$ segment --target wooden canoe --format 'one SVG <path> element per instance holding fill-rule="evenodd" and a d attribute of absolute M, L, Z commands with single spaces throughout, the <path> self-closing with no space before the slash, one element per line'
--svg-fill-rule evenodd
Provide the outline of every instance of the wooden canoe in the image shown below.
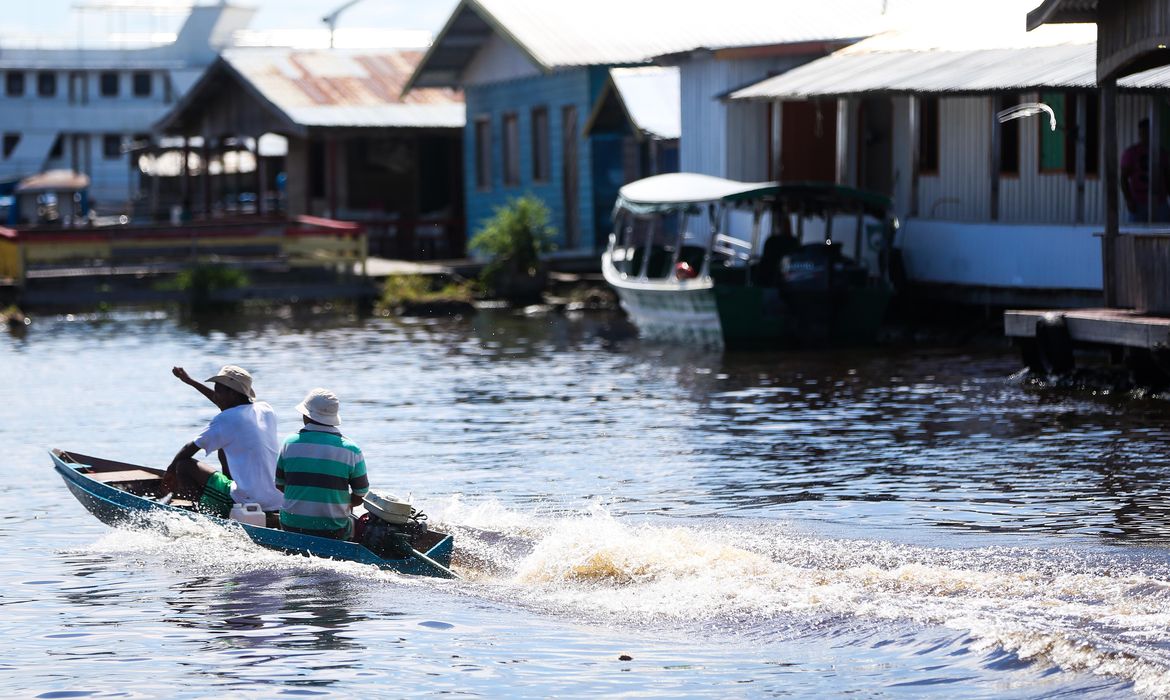
<path fill-rule="evenodd" d="M 143 515 L 155 512 L 167 512 L 205 520 L 227 527 L 239 527 L 258 545 L 287 553 L 363 563 L 406 574 L 450 578 L 458 577 L 449 569 L 453 548 L 453 539 L 450 535 L 432 530 L 412 541 L 414 553 L 403 559 L 386 559 L 358 543 L 318 537 L 247 524 L 198 513 L 191 502 L 176 500 L 160 501 L 158 491 L 164 470 L 130 464 L 55 449 L 50 453 L 56 470 L 77 500 L 98 519 L 111 526 L 149 527 L 151 520 Z"/>

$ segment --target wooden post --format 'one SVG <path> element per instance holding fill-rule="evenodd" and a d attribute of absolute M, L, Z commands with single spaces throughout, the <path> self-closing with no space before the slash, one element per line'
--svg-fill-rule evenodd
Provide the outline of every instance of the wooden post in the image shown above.
<path fill-rule="evenodd" d="M 325 136 L 326 194 L 328 217 L 336 219 L 338 190 L 337 174 L 337 142 L 333 136 Z"/>
<path fill-rule="evenodd" d="M 989 204 L 990 221 L 999 221 L 1000 199 L 1000 184 L 1002 127 L 997 117 L 997 97 L 993 95 L 990 99 L 991 129 L 991 144 Z"/>
<path fill-rule="evenodd" d="M 782 180 L 782 163 L 783 101 L 776 100 L 772 102 L 771 119 L 771 151 L 769 155 L 771 160 L 770 179 L 776 181 Z"/>
<path fill-rule="evenodd" d="M 267 214 L 266 195 L 265 197 L 267 182 L 267 170 L 266 163 L 260 152 L 260 135 L 254 138 L 254 145 L 253 154 L 255 162 L 256 198 L 256 215 L 262 217 Z"/>
<path fill-rule="evenodd" d="M 1146 222 L 1148 226 L 1154 222 L 1156 184 L 1155 179 L 1158 175 L 1158 159 L 1155 155 L 1159 153 L 1160 144 L 1158 137 L 1158 116 L 1154 99 L 1147 98 L 1148 108 L 1148 123 L 1149 139 L 1147 147 L 1147 212 Z"/>
<path fill-rule="evenodd" d="M 192 216 L 190 198 L 191 194 L 190 189 L 190 175 L 189 160 L 191 152 L 189 138 L 184 135 L 181 153 L 182 153 L 180 192 L 181 195 L 182 217 L 185 218 Z"/>
<path fill-rule="evenodd" d="M 912 95 L 907 97 L 908 103 L 908 137 L 910 149 L 910 192 L 909 217 L 915 217 L 919 216 L 919 184 L 920 174 L 919 131 L 920 127 L 919 120 L 919 101 L 917 96 Z"/>
<path fill-rule="evenodd" d="M 851 104 L 849 99 L 839 98 L 837 104 L 836 157 L 835 180 L 838 185 L 848 185 L 849 143 L 849 136 L 850 112 Z"/>
<path fill-rule="evenodd" d="M 212 138 L 204 134 L 204 145 L 200 146 L 199 156 L 204 164 L 204 174 L 199 178 L 199 182 L 204 200 L 204 219 L 212 219 Z"/>
<path fill-rule="evenodd" d="M 1075 222 L 1081 225 L 1085 220 L 1086 157 L 1086 147 L 1087 97 L 1085 93 L 1079 91 L 1076 96 L 1076 121 L 1077 129 L 1076 133 L 1075 168 L 1076 183 Z"/>
<path fill-rule="evenodd" d="M 1102 274 L 1105 305 L 1109 309 L 1116 307 L 1115 253 L 1116 241 L 1119 234 L 1119 177 L 1116 91 L 1116 79 L 1109 79 L 1101 83 L 1101 102 L 1103 109 L 1103 125 L 1105 141 L 1104 164 L 1105 212 L 1105 229 L 1102 239 Z"/>

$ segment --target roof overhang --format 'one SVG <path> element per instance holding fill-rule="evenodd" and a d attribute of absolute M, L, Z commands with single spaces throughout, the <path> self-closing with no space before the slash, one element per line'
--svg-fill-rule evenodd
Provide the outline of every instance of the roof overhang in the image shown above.
<path fill-rule="evenodd" d="M 240 87 L 282 127 L 281 131 L 289 135 L 304 137 L 308 132 L 305 126 L 296 122 L 288 115 L 269 100 L 248 80 L 243 76 L 224 58 L 220 55 L 213 64 L 206 69 L 199 79 L 180 99 L 175 106 L 153 125 L 152 130 L 158 133 L 169 134 L 176 134 L 185 130 L 181 126 L 200 110 L 200 105 L 217 90 L 224 79 Z"/>
<path fill-rule="evenodd" d="M 1093 23 L 1097 21 L 1097 0 L 1045 0 L 1042 4 L 1027 14 L 1027 29 L 1031 31 L 1044 24 L 1071 23 Z"/>
<path fill-rule="evenodd" d="M 476 0 L 461 0 L 413 73 L 403 89 L 404 96 L 415 88 L 434 87 L 461 88 L 461 76 L 484 44 L 495 34 L 512 44 L 541 71 L 548 72 L 549 68 L 540 61 L 526 45 L 521 42 L 500 22 Z"/>

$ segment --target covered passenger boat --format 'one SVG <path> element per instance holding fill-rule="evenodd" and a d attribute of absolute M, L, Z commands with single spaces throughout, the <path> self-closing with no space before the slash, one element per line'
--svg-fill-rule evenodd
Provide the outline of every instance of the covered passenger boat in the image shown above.
<path fill-rule="evenodd" d="M 289 553 L 369 564 L 406 574 L 450 578 L 458 578 L 450 568 L 454 539 L 449 535 L 405 522 L 392 524 L 370 519 L 356 542 L 337 540 L 290 532 L 210 516 L 197 512 L 191 502 L 170 498 L 168 494 L 159 494 L 163 470 L 135 465 L 54 449 L 51 454 L 55 469 L 81 504 L 101 521 L 112 526 L 148 527 L 159 522 L 148 515 L 160 513 L 174 513 L 186 517 L 204 519 L 226 527 L 241 527 L 252 541 L 261 546 Z"/>
<path fill-rule="evenodd" d="M 896 223 L 888 197 L 829 183 L 744 183 L 699 174 L 676 173 L 653 176 L 622 187 L 614 211 L 615 228 L 602 261 L 603 273 L 641 334 L 645 338 L 720 347 L 787 347 L 860 344 L 874 340 L 894 291 L 888 273 Z"/>

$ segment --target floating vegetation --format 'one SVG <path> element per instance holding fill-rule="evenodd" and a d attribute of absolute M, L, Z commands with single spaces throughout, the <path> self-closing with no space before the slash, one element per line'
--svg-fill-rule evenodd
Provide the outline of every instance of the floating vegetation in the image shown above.
<path fill-rule="evenodd" d="M 378 305 L 380 309 L 404 315 L 432 316 L 463 315 L 476 312 L 472 302 L 477 290 L 474 281 L 460 279 L 443 281 L 437 278 L 420 275 L 392 275 L 386 279 Z"/>

